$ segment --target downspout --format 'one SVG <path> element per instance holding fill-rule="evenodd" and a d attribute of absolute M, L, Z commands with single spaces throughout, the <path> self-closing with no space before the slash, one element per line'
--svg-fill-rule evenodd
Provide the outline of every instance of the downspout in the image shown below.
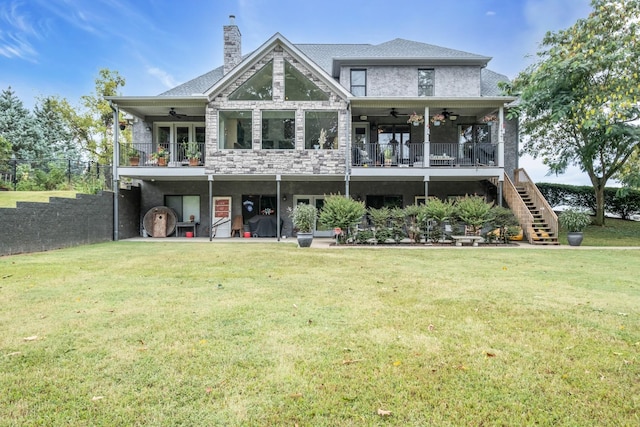
<path fill-rule="evenodd" d="M 348 198 L 350 197 L 350 180 L 351 158 L 351 137 L 352 123 L 350 111 L 350 104 L 347 99 L 347 106 L 346 135 L 345 170 L 345 197 Z"/>
<path fill-rule="evenodd" d="M 118 242 L 119 238 L 119 173 L 118 169 L 119 161 L 119 128 L 118 124 L 119 120 L 119 111 L 118 106 L 111 101 L 108 102 L 113 112 L 113 152 L 112 165 L 113 187 L 114 198 L 113 205 L 113 240 Z"/>

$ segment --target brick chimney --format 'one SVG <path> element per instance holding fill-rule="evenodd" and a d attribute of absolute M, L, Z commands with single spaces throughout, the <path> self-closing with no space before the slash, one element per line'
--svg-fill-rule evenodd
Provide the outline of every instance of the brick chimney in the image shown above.
<path fill-rule="evenodd" d="M 235 16 L 230 14 L 229 19 L 230 20 L 229 25 L 223 26 L 224 50 L 224 74 L 226 74 L 241 61 L 242 57 L 241 48 L 241 34 L 235 22 Z"/>

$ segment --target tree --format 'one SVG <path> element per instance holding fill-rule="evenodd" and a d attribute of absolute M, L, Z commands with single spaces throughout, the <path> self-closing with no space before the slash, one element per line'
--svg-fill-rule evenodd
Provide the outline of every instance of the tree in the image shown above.
<path fill-rule="evenodd" d="M 589 177 L 594 189 L 596 200 L 595 224 L 604 225 L 604 189 L 608 180 L 618 174 L 631 157 L 640 150 L 640 130 L 636 122 L 639 118 L 640 72 L 639 28 L 640 24 L 640 0 L 592 0 L 593 11 L 588 18 L 579 20 L 570 28 L 554 33 L 548 32 L 543 39 L 538 62 L 519 74 L 512 84 L 503 86 L 508 92 L 520 94 L 520 105 L 510 111 L 510 115 L 522 117 L 522 130 L 526 137 L 522 150 L 534 157 L 540 157 L 553 173 L 563 173 L 569 164 L 579 166 Z"/>
<path fill-rule="evenodd" d="M 110 105 L 103 97 L 118 95 L 118 89 L 125 85 L 125 79 L 120 76 L 117 71 L 112 71 L 108 69 L 101 69 L 95 81 L 95 90 L 93 94 L 82 96 L 81 101 L 84 111 L 79 112 L 70 106 L 66 100 L 60 100 L 58 106 L 61 113 L 69 125 L 72 136 L 77 145 L 87 152 L 92 160 L 105 164 L 110 164 L 112 159 L 113 125 L 113 115 Z"/>
<path fill-rule="evenodd" d="M 60 99 L 54 96 L 50 96 L 39 100 L 39 102 L 34 109 L 35 120 L 40 129 L 43 139 L 50 152 L 52 157 L 67 160 L 77 160 L 80 158 L 79 151 L 79 147 L 75 145 L 72 136 L 69 123 L 65 118 L 65 109 L 69 107 L 66 99 Z"/>
<path fill-rule="evenodd" d="M 22 102 L 9 87 L 7 90 L 3 90 L 0 94 L 0 137 L 2 137 L 11 144 L 13 152 L 17 158 L 34 160 L 48 157 L 48 150 L 42 139 L 39 129 L 36 125 L 34 119 L 29 110 L 25 109 Z"/>

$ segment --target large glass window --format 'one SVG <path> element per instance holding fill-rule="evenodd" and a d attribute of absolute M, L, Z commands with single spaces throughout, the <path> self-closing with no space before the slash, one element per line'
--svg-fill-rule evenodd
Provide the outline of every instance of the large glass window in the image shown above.
<path fill-rule="evenodd" d="M 418 96 L 434 96 L 434 69 L 418 69 Z"/>
<path fill-rule="evenodd" d="M 295 149 L 295 111 L 284 111 L 262 111 L 262 149 Z"/>
<path fill-rule="evenodd" d="M 229 97 L 230 100 L 271 100 L 273 92 L 273 62 L 269 62 L 259 70 L 232 93 Z"/>
<path fill-rule="evenodd" d="M 338 149 L 338 115 L 337 111 L 307 111 L 305 114 L 305 149 Z"/>
<path fill-rule="evenodd" d="M 165 195 L 165 206 L 172 208 L 175 212 L 177 216 L 177 221 L 182 222 L 186 222 L 191 220 L 191 216 L 193 216 L 193 222 L 200 222 L 200 196 L 196 195 Z"/>
<path fill-rule="evenodd" d="M 292 101 L 303 101 L 324 100 L 328 100 L 329 98 L 328 94 L 324 92 L 293 66 L 289 62 L 285 61 L 285 100 Z"/>
<path fill-rule="evenodd" d="M 350 75 L 351 89 L 351 93 L 355 96 L 362 97 L 366 96 L 366 69 L 352 69 Z"/>
<path fill-rule="evenodd" d="M 252 149 L 251 135 L 252 123 L 252 112 L 248 110 L 219 111 L 219 142 L 218 147 L 221 149 Z"/>

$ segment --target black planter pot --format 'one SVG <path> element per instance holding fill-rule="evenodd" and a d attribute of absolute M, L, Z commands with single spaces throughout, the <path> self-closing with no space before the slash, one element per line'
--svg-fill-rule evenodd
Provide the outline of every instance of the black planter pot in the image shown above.
<path fill-rule="evenodd" d="M 582 242 L 583 238 L 583 232 L 568 232 L 567 236 L 568 242 L 570 246 L 580 246 Z"/>
<path fill-rule="evenodd" d="M 297 239 L 299 247 L 310 247 L 312 243 L 313 239 L 313 234 L 312 232 L 306 233 L 298 232 L 297 235 Z"/>

